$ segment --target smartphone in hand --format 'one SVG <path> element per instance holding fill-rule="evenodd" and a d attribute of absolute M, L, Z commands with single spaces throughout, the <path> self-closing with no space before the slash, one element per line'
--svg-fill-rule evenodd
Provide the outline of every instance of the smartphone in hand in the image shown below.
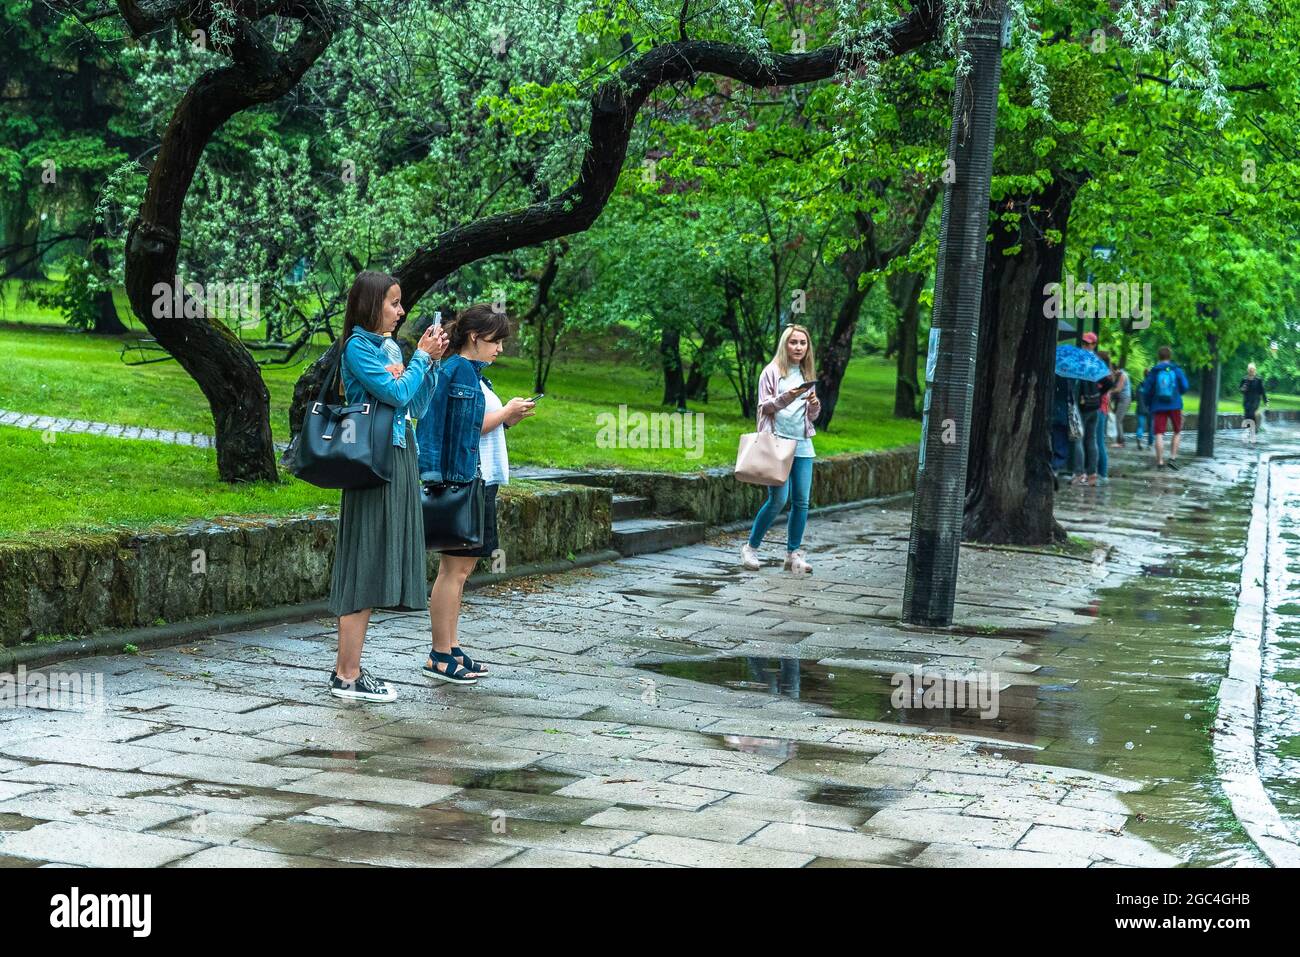
<path fill-rule="evenodd" d="M 526 401 L 535 403 L 545 397 L 545 393 L 539 393 L 531 398 Z"/>

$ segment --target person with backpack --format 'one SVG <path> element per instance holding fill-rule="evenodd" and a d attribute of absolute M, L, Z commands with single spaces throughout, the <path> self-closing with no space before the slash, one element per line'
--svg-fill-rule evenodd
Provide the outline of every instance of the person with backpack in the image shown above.
<path fill-rule="evenodd" d="M 1181 437 L 1183 400 L 1182 396 L 1190 387 L 1186 373 L 1172 361 L 1172 350 L 1167 346 L 1161 346 L 1158 351 L 1158 361 L 1145 378 L 1142 389 L 1154 420 L 1152 432 L 1157 468 L 1167 467 L 1178 471 L 1177 459 Z M 1165 462 L 1163 439 L 1166 426 L 1171 424 L 1174 429 L 1169 460 Z"/>
<path fill-rule="evenodd" d="M 375 271 L 362 271 L 356 278 L 348 294 L 341 345 L 340 377 L 346 404 L 358 406 L 371 402 L 388 404 L 395 410 L 391 435 L 382 437 L 392 445 L 392 480 L 373 487 L 342 490 L 328 603 L 329 612 L 338 619 L 337 659 L 328 681 L 329 694 L 348 700 L 391 703 L 397 696 L 395 688 L 360 665 L 372 609 L 416 610 L 424 606 L 426 564 L 417 472 L 418 448 L 411 418 L 422 415 L 438 381 L 433 359 L 441 356 L 448 340 L 439 328 L 426 329 L 405 367 L 401 363 L 402 352 L 391 336 L 405 314 L 397 278 Z"/>

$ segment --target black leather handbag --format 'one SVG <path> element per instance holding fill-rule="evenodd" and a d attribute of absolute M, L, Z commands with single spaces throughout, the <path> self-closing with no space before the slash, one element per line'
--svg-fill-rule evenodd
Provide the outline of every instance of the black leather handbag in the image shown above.
<path fill-rule="evenodd" d="M 472 479 L 465 483 L 446 483 L 422 482 L 420 494 L 426 549 L 438 551 L 480 548 L 484 539 L 485 511 L 485 486 L 480 473 Z"/>
<path fill-rule="evenodd" d="M 334 405 L 326 401 L 327 392 L 341 373 L 342 348 L 331 375 L 325 379 L 315 400 L 307 408 L 301 429 L 294 441 L 296 448 L 291 470 L 295 476 L 317 487 L 331 489 L 358 489 L 375 487 L 391 481 L 394 460 L 392 438 L 395 413 L 394 407 L 370 398 L 356 405 Z"/>

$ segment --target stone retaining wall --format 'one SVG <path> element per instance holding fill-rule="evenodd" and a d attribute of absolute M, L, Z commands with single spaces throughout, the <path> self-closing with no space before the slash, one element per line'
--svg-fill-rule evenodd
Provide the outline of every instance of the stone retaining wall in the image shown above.
<path fill-rule="evenodd" d="M 608 487 L 617 493 L 640 496 L 651 500 L 651 510 L 655 515 L 690 519 L 712 525 L 720 525 L 753 516 L 766 498 L 766 488 L 737 482 L 731 468 L 715 468 L 687 474 L 606 470 L 592 473 L 582 480 Z M 899 494 L 914 488 L 918 449 L 914 446 L 908 448 L 836 455 L 818 459 L 815 464 L 811 505 L 815 507 Z"/>
<path fill-rule="evenodd" d="M 331 511 L 287 519 L 237 520 L 195 523 L 182 530 L 91 536 L 71 545 L 0 544 L 0 645 L 17 643 L 42 635 L 83 635 L 102 629 L 136 627 L 206 615 L 311 601 L 327 595 L 337 521 Z M 610 538 L 610 496 L 609 490 L 552 483 L 528 483 L 503 489 L 498 500 L 502 555 L 507 568 L 608 548 Z M 429 574 L 432 579 L 438 559 L 430 553 Z"/>

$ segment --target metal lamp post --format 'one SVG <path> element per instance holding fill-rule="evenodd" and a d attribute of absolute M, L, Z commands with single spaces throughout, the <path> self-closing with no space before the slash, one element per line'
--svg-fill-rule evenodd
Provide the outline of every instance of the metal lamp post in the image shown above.
<path fill-rule="evenodd" d="M 954 606 L 963 513 L 989 208 L 989 202 L 1002 49 L 1009 39 L 1005 0 L 980 0 L 979 10 L 962 45 L 970 53 L 971 71 L 955 83 L 948 166 L 943 203 L 929 350 L 927 356 L 923 423 L 903 601 L 903 621 L 934 626 L 950 625 Z"/>

